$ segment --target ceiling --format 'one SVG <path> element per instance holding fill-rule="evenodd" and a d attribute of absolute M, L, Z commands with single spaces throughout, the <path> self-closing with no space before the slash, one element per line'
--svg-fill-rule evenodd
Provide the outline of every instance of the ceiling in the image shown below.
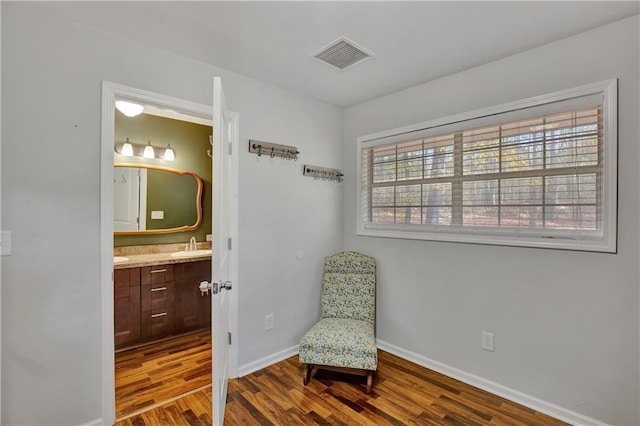
<path fill-rule="evenodd" d="M 347 107 L 523 51 L 639 13 L 639 2 L 590 1 L 586 2 L 397 2 L 185 2 L 74 2 L 29 3 L 35 7 L 42 8 L 95 28 L 110 32 L 257 79 L 342 107 Z M 371 58 L 341 71 L 312 58 L 318 50 L 341 37 L 346 37 L 374 54 Z"/>

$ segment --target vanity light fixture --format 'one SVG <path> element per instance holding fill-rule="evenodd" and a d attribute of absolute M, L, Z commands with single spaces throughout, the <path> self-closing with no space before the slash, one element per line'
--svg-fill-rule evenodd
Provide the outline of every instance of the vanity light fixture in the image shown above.
<path fill-rule="evenodd" d="M 124 156 L 133 156 L 133 147 L 131 143 L 129 142 L 129 138 L 127 138 L 125 143 L 122 145 L 121 154 Z"/>
<path fill-rule="evenodd" d="M 118 110 L 128 117 L 134 117 L 142 113 L 144 109 L 143 105 L 138 104 L 126 101 L 116 101 L 115 105 Z"/>
<path fill-rule="evenodd" d="M 143 157 L 146 158 L 154 158 L 155 156 L 154 148 L 151 145 L 150 141 L 148 141 L 148 143 L 145 147 L 143 153 Z"/>
<path fill-rule="evenodd" d="M 169 144 L 166 148 L 151 145 L 149 140 L 147 145 L 131 143 L 128 137 L 125 142 L 119 142 L 115 144 L 114 149 L 118 154 L 129 157 L 133 156 L 137 157 L 141 157 L 149 159 L 157 159 L 169 161 L 175 161 L 175 152 Z"/>
<path fill-rule="evenodd" d="M 173 150 L 170 146 L 170 144 L 168 144 L 168 146 L 165 150 L 163 157 L 164 160 L 170 161 L 174 161 L 175 159 L 175 154 Z"/>

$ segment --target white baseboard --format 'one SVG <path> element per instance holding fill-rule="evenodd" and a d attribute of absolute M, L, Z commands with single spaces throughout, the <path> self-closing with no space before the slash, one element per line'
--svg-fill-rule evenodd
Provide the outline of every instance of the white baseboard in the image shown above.
<path fill-rule="evenodd" d="M 104 422 L 102 418 L 98 418 L 82 424 L 78 426 L 104 426 Z"/>
<path fill-rule="evenodd" d="M 520 392 L 483 378 L 436 361 L 381 340 L 377 339 L 377 344 L 378 348 L 424 367 L 435 371 L 491 393 L 535 410 L 574 425 L 595 426 L 606 426 L 607 424 L 600 421 L 569 410 Z"/>
<path fill-rule="evenodd" d="M 239 367 L 239 377 L 242 377 L 281 361 L 297 354 L 298 354 L 298 345 L 296 345 L 271 355 L 261 358 L 257 360 L 244 365 Z"/>

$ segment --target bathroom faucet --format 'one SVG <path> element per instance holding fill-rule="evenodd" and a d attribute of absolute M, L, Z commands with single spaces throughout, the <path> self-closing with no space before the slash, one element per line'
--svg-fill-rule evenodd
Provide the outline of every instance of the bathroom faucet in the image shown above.
<path fill-rule="evenodd" d="M 192 236 L 189 243 L 189 250 L 187 251 L 193 251 L 197 250 L 197 244 L 195 236 Z"/>

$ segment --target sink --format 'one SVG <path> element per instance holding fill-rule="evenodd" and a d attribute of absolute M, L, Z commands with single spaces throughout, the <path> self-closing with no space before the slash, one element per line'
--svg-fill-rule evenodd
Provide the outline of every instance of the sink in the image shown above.
<path fill-rule="evenodd" d="M 171 254 L 172 257 L 177 258 L 182 258 L 193 257 L 211 255 L 213 250 L 209 249 L 200 249 L 202 250 L 183 251 L 175 252 Z"/>
<path fill-rule="evenodd" d="M 119 263 L 125 262 L 129 260 L 129 258 L 128 257 L 118 256 L 114 256 L 113 258 L 113 262 L 114 264 Z"/>

